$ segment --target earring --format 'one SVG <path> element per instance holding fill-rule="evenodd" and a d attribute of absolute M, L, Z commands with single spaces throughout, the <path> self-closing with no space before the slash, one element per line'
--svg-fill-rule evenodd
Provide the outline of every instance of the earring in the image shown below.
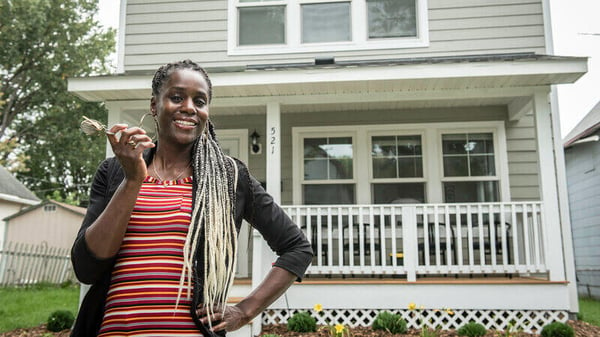
<path fill-rule="evenodd" d="M 154 113 L 154 111 L 147 113 L 142 116 L 138 124 L 140 128 L 142 128 L 144 119 L 148 116 L 150 115 L 153 118 L 155 126 L 155 133 L 153 138 L 152 136 L 152 140 L 154 140 L 157 138 L 158 138 L 159 127 L 158 122 Z"/>

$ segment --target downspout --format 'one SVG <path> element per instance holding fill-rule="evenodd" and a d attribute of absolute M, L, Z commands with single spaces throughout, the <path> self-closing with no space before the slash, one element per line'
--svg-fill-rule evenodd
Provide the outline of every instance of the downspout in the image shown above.
<path fill-rule="evenodd" d="M 569 306 L 569 311 L 570 319 L 576 319 L 576 315 L 579 311 L 575 266 L 575 261 L 569 209 L 564 151 L 561 137 L 560 120 L 557 91 L 556 85 L 551 85 L 551 90 L 549 96 L 551 114 L 554 158 L 558 198 L 561 229 L 565 277 L 568 282 Z M 542 0 L 542 6 L 544 23 L 546 54 L 550 55 L 554 55 L 554 46 L 553 37 L 550 0 Z"/>

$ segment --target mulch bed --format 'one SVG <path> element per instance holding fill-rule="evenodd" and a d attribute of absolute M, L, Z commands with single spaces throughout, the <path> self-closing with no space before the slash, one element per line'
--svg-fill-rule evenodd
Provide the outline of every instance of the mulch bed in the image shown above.
<path fill-rule="evenodd" d="M 38 327 L 25 329 L 19 329 L 4 333 L 0 333 L 0 337 L 68 337 L 70 332 L 68 329 L 57 333 L 52 333 L 47 330 L 45 324 Z M 288 331 L 285 325 L 270 325 L 263 327 L 263 334 L 277 334 L 283 337 L 330 337 L 327 331 L 322 329 L 314 333 L 300 333 Z M 351 337 L 410 337 L 419 336 L 420 330 L 412 329 L 406 334 L 399 334 L 395 335 L 381 331 L 375 331 L 366 327 L 357 327 L 351 329 Z M 581 321 L 569 321 L 568 323 L 574 328 L 576 337 L 600 337 L 600 327 Z M 439 337 L 458 337 L 457 332 L 453 331 L 440 331 Z M 511 337 L 529 337 L 540 336 L 537 334 L 519 333 L 511 335 Z M 498 332 L 490 331 L 484 337 L 498 337 Z"/>

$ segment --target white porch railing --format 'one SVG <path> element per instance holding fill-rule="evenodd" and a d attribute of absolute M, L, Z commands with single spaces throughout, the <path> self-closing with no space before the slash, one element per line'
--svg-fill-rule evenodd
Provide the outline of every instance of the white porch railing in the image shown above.
<path fill-rule="evenodd" d="M 313 275 L 376 275 L 405 276 L 409 280 L 415 280 L 417 275 L 434 275 L 453 274 L 458 275 L 532 273 L 546 273 L 545 258 L 545 245 L 546 235 L 543 224 L 543 206 L 541 202 L 512 202 L 508 203 L 439 204 L 366 205 L 317 205 L 283 206 L 287 213 L 303 230 L 312 244 L 315 256 L 306 274 Z"/>

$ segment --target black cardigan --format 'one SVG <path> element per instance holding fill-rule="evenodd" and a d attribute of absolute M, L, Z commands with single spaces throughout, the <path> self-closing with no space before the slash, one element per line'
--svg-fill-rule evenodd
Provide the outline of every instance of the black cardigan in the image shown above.
<path fill-rule="evenodd" d="M 117 159 L 113 157 L 103 161 L 96 172 L 90 192 L 90 203 L 78 234 L 72 247 L 71 258 L 76 276 L 83 283 L 92 285 L 82 302 L 71 336 L 78 337 L 88 337 L 97 335 L 103 318 L 105 302 L 115 258 L 99 259 L 90 251 L 85 240 L 85 231 L 101 214 L 124 178 L 124 174 Z M 250 175 L 246 166 L 240 161 L 236 159 L 238 174 L 234 217 L 238 233 L 244 218 L 258 230 L 278 257 L 273 265 L 283 268 L 296 275 L 300 281 L 313 256 L 312 248 L 303 233 L 274 201 L 255 178 Z M 207 327 L 201 324 L 194 308 L 202 301 L 199 278 L 196 274 L 191 311 L 192 318 L 202 333 L 207 337 L 214 335 Z M 155 147 L 144 152 L 145 163 L 150 163 L 155 152 Z M 198 249 L 194 256 L 194 266 L 201 260 L 197 258 L 201 253 Z M 197 186 L 194 180 L 193 185 L 193 195 L 195 195 Z"/>

